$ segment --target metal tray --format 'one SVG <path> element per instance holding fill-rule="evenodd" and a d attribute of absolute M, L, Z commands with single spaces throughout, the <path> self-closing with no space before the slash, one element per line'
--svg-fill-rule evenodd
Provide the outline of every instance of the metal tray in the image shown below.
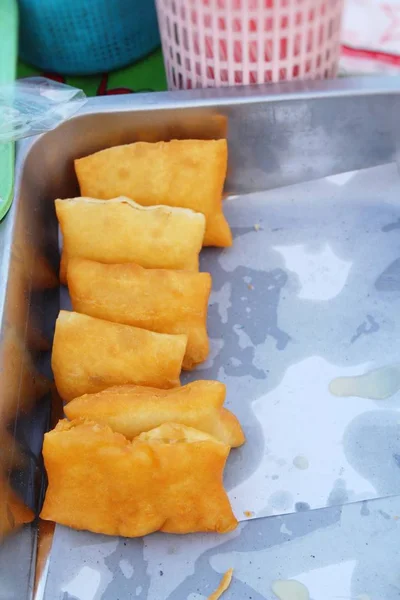
<path fill-rule="evenodd" d="M 248 406 L 263 394 L 281 390 L 272 397 L 271 412 L 291 394 L 279 385 L 299 358 L 284 359 L 289 340 L 297 337 L 285 331 L 279 320 L 305 327 L 311 314 L 303 315 L 301 303 L 304 272 L 294 288 L 287 286 L 288 303 L 282 289 L 287 280 L 295 282 L 299 250 L 298 232 L 320 252 L 326 234 L 349 253 L 338 262 L 343 272 L 349 257 L 357 256 L 358 238 L 362 240 L 363 269 L 349 289 L 364 285 L 366 294 L 377 255 L 392 259 L 373 281 L 380 320 L 380 333 L 375 335 L 377 316 L 369 320 L 362 303 L 358 328 L 346 330 L 346 318 L 360 298 L 348 294 L 339 306 L 337 330 L 362 341 L 355 354 L 348 354 L 353 366 L 382 366 L 396 361 L 396 314 L 399 285 L 396 233 L 400 217 L 396 199 L 399 182 L 396 164 L 399 137 L 400 81 L 374 78 L 254 88 L 141 95 L 93 99 L 82 109 L 81 114 L 49 133 L 18 145 L 15 201 L 8 217 L 0 224 L 0 292 L 2 395 L 0 421 L 15 437 L 15 445 L 4 454 L 5 470 L 13 468 L 17 451 L 26 457 L 12 472 L 11 482 L 28 505 L 39 508 L 45 482 L 40 456 L 42 435 L 61 408 L 54 391 L 36 400 L 37 377 L 27 368 L 29 358 L 41 374 L 51 376 L 45 340 L 51 341 L 56 315 L 65 299 L 52 284 L 59 259 L 57 226 L 53 206 L 54 197 L 69 197 L 78 193 L 71 160 L 102 148 L 139 139 L 151 141 L 190 137 L 213 138 L 227 133 L 230 151 L 226 211 L 237 239 L 232 254 L 209 250 L 203 254 L 203 267 L 209 267 L 216 283 L 210 309 L 210 336 L 231 343 L 235 333 L 240 342 L 221 353 L 217 342 L 211 361 L 195 376 L 216 377 L 226 380 L 234 409 L 240 413 L 249 441 L 243 454 L 233 455 L 226 484 L 234 491 L 233 473 L 240 473 L 241 482 L 267 459 L 265 432 Z M 368 413 L 366 432 L 374 442 L 372 462 L 368 446 L 356 455 L 360 469 L 382 467 L 384 476 L 364 476 L 370 483 L 368 490 L 348 489 L 344 476 L 327 466 L 332 490 L 323 502 L 313 490 L 310 497 L 293 464 L 270 452 L 275 468 L 265 472 L 271 492 L 279 476 L 287 476 L 285 487 L 269 495 L 241 493 L 248 518 L 271 514 L 279 516 L 243 521 L 236 532 L 220 538 L 212 535 L 172 536 L 155 534 L 142 540 L 113 539 L 57 527 L 52 549 L 44 564 L 41 557 L 36 598 L 72 600 L 105 598 L 204 599 L 216 587 L 222 571 L 234 566 L 234 580 L 225 598 L 274 599 L 273 580 L 297 579 L 310 590 L 281 582 L 283 600 L 296 599 L 328 600 L 339 597 L 392 600 L 399 597 L 398 558 L 400 487 L 397 460 L 399 395 L 374 406 L 359 404 L 355 415 Z M 8 537 L 0 548 L 0 598 L 21 600 L 33 595 L 38 531 L 36 522 Z M 329 348 L 324 347 L 324 337 L 314 347 L 312 341 L 320 329 L 313 327 L 310 346 L 320 357 L 329 356 L 342 369 L 340 335 L 329 337 Z M 228 296 L 218 271 L 232 272 L 236 287 Z M 295 488 L 297 480 L 302 493 L 287 498 L 287 486 Z M 271 353 L 271 365 L 260 368 L 258 361 Z M 300 468 L 311 457 L 293 456 Z M 286 433 L 303 427 L 296 418 Z M 235 328 L 242 317 L 246 338 Z M 239 313 L 242 296 L 250 311 Z M 321 455 L 327 452 L 324 437 L 320 439 Z M 379 442 L 385 439 L 385 453 L 379 455 Z M 280 230 L 287 229 L 294 238 L 290 242 Z M 370 244 L 365 244 L 369 226 L 373 231 Z M 317 417 L 316 430 L 322 426 L 323 412 Z M 243 398 L 243 409 L 238 411 L 238 392 Z M 322 282 L 331 289 L 322 268 Z M 332 295 L 316 299 L 330 303 Z M 279 432 L 279 419 L 270 425 Z M 292 242 L 294 254 L 284 252 Z M 10 347 L 9 336 L 18 342 Z M 317 272 L 311 264 L 311 278 Z M 292 446 L 291 456 L 300 449 Z"/>

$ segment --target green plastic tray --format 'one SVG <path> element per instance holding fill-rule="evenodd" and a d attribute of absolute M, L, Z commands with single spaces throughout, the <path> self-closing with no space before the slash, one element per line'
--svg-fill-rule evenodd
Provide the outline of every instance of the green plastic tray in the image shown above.
<path fill-rule="evenodd" d="M 14 81 L 16 76 L 17 56 L 18 18 L 17 4 L 15 0 L 0 0 L 0 85 Z M 4 144 L 0 144 L 0 221 L 10 208 L 13 197 L 15 149 L 14 143 L 8 143 Z"/>

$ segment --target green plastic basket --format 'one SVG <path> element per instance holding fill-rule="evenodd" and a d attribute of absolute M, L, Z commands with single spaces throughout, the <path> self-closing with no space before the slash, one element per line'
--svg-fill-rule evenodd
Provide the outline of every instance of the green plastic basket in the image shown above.
<path fill-rule="evenodd" d="M 18 24 L 18 14 L 16 0 L 0 0 L 0 85 L 14 81 L 16 77 Z M 0 220 L 4 217 L 11 205 L 13 196 L 15 149 L 14 143 L 10 143 L 0 144 Z"/>

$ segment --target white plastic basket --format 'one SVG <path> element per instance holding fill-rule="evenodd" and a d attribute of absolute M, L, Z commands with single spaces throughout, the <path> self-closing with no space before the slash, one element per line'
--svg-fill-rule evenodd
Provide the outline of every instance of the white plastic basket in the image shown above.
<path fill-rule="evenodd" d="M 170 89 L 187 89 L 199 87 L 242 85 L 298 79 L 330 78 L 336 76 L 340 47 L 340 35 L 343 0 L 156 0 L 165 65 Z"/>

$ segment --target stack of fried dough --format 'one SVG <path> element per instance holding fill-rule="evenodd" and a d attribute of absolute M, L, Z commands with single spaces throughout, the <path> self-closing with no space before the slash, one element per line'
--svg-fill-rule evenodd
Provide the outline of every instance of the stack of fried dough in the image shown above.
<path fill-rule="evenodd" d="M 82 197 L 54 201 L 63 239 L 60 278 L 68 286 L 73 312 L 61 311 L 57 320 L 51 361 L 57 389 L 65 404 L 65 418 L 44 437 L 43 453 L 49 484 L 41 517 L 72 527 L 111 535 L 140 536 L 159 530 L 174 533 L 205 531 L 228 532 L 238 525 L 223 485 L 223 472 L 230 449 L 243 445 L 245 438 L 238 420 L 224 405 L 226 389 L 219 381 L 195 381 L 180 388 L 181 369 L 190 370 L 206 360 L 210 349 L 206 325 L 209 295 L 212 283 L 210 273 L 199 273 L 199 254 L 203 245 L 231 246 L 231 231 L 222 211 L 222 193 L 227 165 L 227 140 L 175 140 L 168 142 L 132 144 L 110 148 L 74 161 Z"/>

